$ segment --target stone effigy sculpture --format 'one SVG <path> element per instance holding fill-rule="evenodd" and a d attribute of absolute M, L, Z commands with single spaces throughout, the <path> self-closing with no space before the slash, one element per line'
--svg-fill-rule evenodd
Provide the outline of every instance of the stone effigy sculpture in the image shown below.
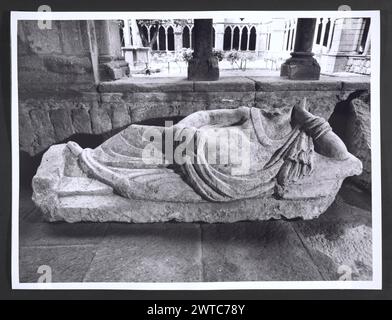
<path fill-rule="evenodd" d="M 231 222 L 243 220 L 262 220 L 299 217 L 310 219 L 317 217 L 329 207 L 346 177 L 361 174 L 362 162 L 348 152 L 343 142 L 332 130 L 327 121 L 308 112 L 305 99 L 301 104 L 294 106 L 289 113 L 273 107 L 269 110 L 245 107 L 194 112 L 175 125 L 162 127 L 139 125 L 131 125 L 94 149 L 83 149 L 74 142 L 52 146 L 44 155 L 40 166 L 33 180 L 33 199 L 50 222 L 62 220 L 70 222 L 91 221 L 152 222 L 176 220 L 175 221 Z"/>

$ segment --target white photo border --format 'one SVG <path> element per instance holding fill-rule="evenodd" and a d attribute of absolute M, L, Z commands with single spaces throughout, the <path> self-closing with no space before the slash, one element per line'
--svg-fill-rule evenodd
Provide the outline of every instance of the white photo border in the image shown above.
<path fill-rule="evenodd" d="M 382 290 L 382 223 L 381 190 L 381 153 L 380 108 L 380 10 L 367 11 L 242 11 L 197 11 L 115 12 L 35 12 L 11 11 L 11 92 L 12 101 L 11 105 L 12 179 L 12 235 L 11 268 L 12 289 L 74 289 L 117 290 L 238 290 L 249 289 L 253 290 L 280 289 L 296 290 L 303 289 L 343 289 L 356 290 L 360 289 L 377 290 Z M 371 18 L 371 25 L 369 33 L 371 37 L 371 118 L 371 159 L 372 193 L 372 280 L 368 281 L 249 281 L 227 282 L 185 282 L 161 283 L 139 282 L 91 282 L 20 283 L 19 278 L 19 157 L 18 95 L 17 40 L 17 24 L 19 20 L 98 20 L 123 19 L 131 16 L 140 19 L 159 19 L 163 16 L 171 19 L 222 18 L 238 17 L 239 13 L 250 18 L 290 17 L 315 18 L 328 16 L 335 18 L 345 18 L 366 17 Z"/>

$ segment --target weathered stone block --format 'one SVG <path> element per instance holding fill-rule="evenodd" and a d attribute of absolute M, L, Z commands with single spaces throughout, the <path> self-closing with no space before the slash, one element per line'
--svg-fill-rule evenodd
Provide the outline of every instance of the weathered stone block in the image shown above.
<path fill-rule="evenodd" d="M 335 79 L 329 77 L 321 76 L 319 80 L 300 80 L 294 81 L 282 78 L 270 77 L 251 77 L 252 80 L 255 81 L 255 87 L 256 91 L 268 92 L 285 91 L 338 91 L 342 89 L 342 82 Z"/>
<path fill-rule="evenodd" d="M 48 71 L 59 73 L 67 73 L 82 74 L 92 72 L 92 66 L 90 60 L 87 56 L 85 57 L 67 56 L 57 55 L 44 56 L 44 64 Z"/>
<path fill-rule="evenodd" d="M 97 104 L 95 104 L 93 108 L 90 110 L 90 114 L 92 126 L 93 133 L 96 134 L 100 134 L 112 130 L 112 124 L 111 119 L 110 112 L 111 111 L 106 108 L 104 108 Z"/>
<path fill-rule="evenodd" d="M 351 178 L 370 191 L 371 189 L 371 129 L 370 106 L 369 101 L 359 98 L 351 100 L 350 105 L 350 116 L 347 122 L 347 126 L 345 140 L 348 150 L 362 161 L 363 165 L 363 171 L 361 175 Z"/>
<path fill-rule="evenodd" d="M 233 77 L 225 77 L 217 81 L 194 81 L 194 91 L 211 92 L 246 92 L 255 90 L 255 82 L 247 78 Z"/>
<path fill-rule="evenodd" d="M 130 105 L 131 113 L 131 117 L 133 122 L 137 122 L 149 119 L 154 119 L 158 118 L 171 117 L 184 116 L 188 115 L 193 112 L 205 109 L 206 105 L 205 103 L 175 101 L 169 102 L 157 102 L 153 103 L 145 102 L 138 102 Z"/>
<path fill-rule="evenodd" d="M 43 53 L 47 54 L 60 53 L 62 52 L 60 36 L 59 35 L 59 26 L 57 21 L 51 21 L 51 29 L 40 29 L 37 20 L 28 21 L 27 20 L 23 21 L 18 22 L 22 27 L 26 36 L 25 41 L 28 45 L 31 51 L 38 53 Z"/>
<path fill-rule="evenodd" d="M 55 109 L 57 110 L 52 110 L 50 113 L 50 117 L 55 133 L 57 142 L 58 141 L 62 141 L 67 138 L 74 134 L 74 131 L 71 118 L 70 110 L 66 109 Z"/>
<path fill-rule="evenodd" d="M 125 103 L 121 104 L 111 105 L 112 111 L 112 123 L 113 129 L 120 128 L 131 124 L 131 118 L 127 107 Z"/>
<path fill-rule="evenodd" d="M 309 91 L 278 91 L 274 92 L 256 92 L 256 106 L 261 109 L 269 110 L 274 108 L 281 109 L 291 109 L 294 105 L 298 104 L 306 97 L 309 111 L 314 114 L 322 117 L 328 120 L 334 109 L 336 104 L 336 103 L 340 101 L 338 97 L 340 92 L 338 91 L 316 91 L 309 95 Z"/>
<path fill-rule="evenodd" d="M 70 20 L 68 21 L 59 21 L 60 27 L 60 32 L 62 44 L 63 52 L 68 55 L 82 55 L 90 52 L 84 48 L 80 26 L 81 21 L 75 20 Z"/>
<path fill-rule="evenodd" d="M 141 79 L 133 78 L 131 82 L 129 79 L 123 79 L 115 81 L 107 82 L 101 82 L 98 88 L 99 92 L 153 92 L 151 91 L 160 92 L 178 92 L 193 91 L 193 82 L 189 81 L 185 79 L 171 78 L 152 78 L 147 81 L 145 79 Z"/>
<path fill-rule="evenodd" d="M 106 103 L 117 102 L 121 102 L 120 103 L 124 100 L 122 98 L 123 94 L 121 93 L 102 93 L 100 94 L 101 102 Z"/>
<path fill-rule="evenodd" d="M 30 117 L 32 126 L 34 129 L 34 136 L 33 140 L 32 147 L 34 154 L 36 154 L 44 150 L 49 146 L 56 143 L 56 139 L 54 129 L 49 117 L 49 113 L 47 111 L 38 109 L 30 110 Z"/>
<path fill-rule="evenodd" d="M 34 129 L 36 128 L 33 128 L 29 114 L 27 110 L 22 110 L 23 106 L 21 105 L 20 104 L 21 110 L 19 113 L 19 143 L 20 149 L 29 153 L 32 154 L 34 153 L 34 150 L 32 150 L 32 147 L 34 139 L 34 134 L 35 136 Z"/>
<path fill-rule="evenodd" d="M 215 81 L 219 79 L 219 65 L 217 57 L 211 57 L 207 59 L 203 57 L 204 58 L 194 58 L 189 61 L 188 66 L 188 80 L 201 81 Z"/>
<path fill-rule="evenodd" d="M 88 134 L 92 133 L 91 122 L 89 113 L 87 107 L 84 106 L 86 105 L 81 105 L 81 107 L 76 109 L 72 109 L 72 114 L 73 126 L 76 133 L 84 133 Z"/>
<path fill-rule="evenodd" d="M 281 69 L 281 76 L 287 77 L 291 80 L 318 80 L 320 76 L 320 67 L 316 59 L 315 59 L 309 55 L 304 56 L 297 54 L 299 53 L 292 53 L 292 57 L 288 59 L 282 64 Z"/>

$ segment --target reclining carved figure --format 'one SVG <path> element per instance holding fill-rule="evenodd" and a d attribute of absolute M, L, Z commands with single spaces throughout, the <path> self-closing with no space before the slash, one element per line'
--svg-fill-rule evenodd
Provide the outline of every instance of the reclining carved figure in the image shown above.
<path fill-rule="evenodd" d="M 172 127 L 159 127 L 132 125 L 112 137 L 95 149 L 83 149 L 74 142 L 51 147 L 45 155 L 33 181 L 34 199 L 49 220 L 65 220 L 71 222 L 86 220 L 93 221 L 151 222 L 172 220 L 185 221 L 228 222 L 243 220 L 261 220 L 284 217 L 289 218 L 300 217 L 307 219 L 316 217 L 328 208 L 346 177 L 361 174 L 362 163 L 348 152 L 343 142 L 332 130 L 327 121 L 308 112 L 305 98 L 302 103 L 293 107 L 290 113 L 276 108 L 265 110 L 245 107 L 195 112 Z M 174 136 L 173 148 L 162 142 Z"/>

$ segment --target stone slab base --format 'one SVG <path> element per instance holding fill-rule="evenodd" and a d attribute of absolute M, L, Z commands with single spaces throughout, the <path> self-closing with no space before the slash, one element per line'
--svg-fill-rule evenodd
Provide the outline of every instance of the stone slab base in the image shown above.
<path fill-rule="evenodd" d="M 329 207 L 333 201 L 335 197 L 327 197 L 305 200 L 278 200 L 271 198 L 249 199 L 223 203 L 212 203 L 208 202 L 198 203 L 163 202 L 127 199 L 114 194 L 109 195 L 60 196 L 58 204 L 47 217 L 49 221 L 55 221 L 78 222 L 83 221 L 106 222 L 123 222 L 144 223 L 173 221 L 182 222 L 208 222 L 208 223 L 245 221 L 249 220 L 290 219 L 300 217 L 304 219 L 311 219 L 317 217 Z"/>

